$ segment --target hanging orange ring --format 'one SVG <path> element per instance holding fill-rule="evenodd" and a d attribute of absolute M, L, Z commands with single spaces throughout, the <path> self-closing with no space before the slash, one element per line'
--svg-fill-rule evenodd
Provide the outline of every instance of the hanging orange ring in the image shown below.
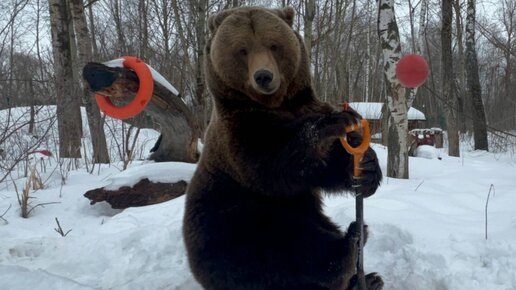
<path fill-rule="evenodd" d="M 139 80 L 139 87 L 135 97 L 129 104 L 121 107 L 115 106 L 108 97 L 98 94 L 95 97 L 100 110 L 111 117 L 119 119 L 127 119 L 135 116 L 142 112 L 152 98 L 154 83 L 150 69 L 142 60 L 132 56 L 124 56 L 123 59 L 124 59 L 123 63 L 124 67 L 134 70 Z"/>

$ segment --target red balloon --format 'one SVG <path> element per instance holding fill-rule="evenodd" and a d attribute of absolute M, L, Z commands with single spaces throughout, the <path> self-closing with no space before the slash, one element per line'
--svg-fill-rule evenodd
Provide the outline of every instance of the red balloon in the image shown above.
<path fill-rule="evenodd" d="M 429 67 L 427 62 L 422 56 L 414 54 L 408 54 L 401 58 L 398 63 L 396 67 L 396 75 L 398 79 L 402 85 L 408 88 L 415 88 L 421 86 L 425 82 L 428 77 L 429 73 Z"/>

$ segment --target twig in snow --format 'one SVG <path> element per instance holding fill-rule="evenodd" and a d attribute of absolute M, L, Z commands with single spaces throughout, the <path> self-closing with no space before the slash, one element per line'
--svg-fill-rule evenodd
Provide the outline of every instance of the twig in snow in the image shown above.
<path fill-rule="evenodd" d="M 36 208 L 40 206 L 43 207 L 46 205 L 56 204 L 60 204 L 62 202 L 46 202 L 48 203 L 43 203 L 37 204 L 33 207 L 27 212 L 27 216 L 29 216 L 32 211 Z"/>
<path fill-rule="evenodd" d="M 73 230 L 71 229 L 69 230 L 65 233 L 62 228 L 59 222 L 57 217 L 55 217 L 55 218 L 58 228 L 55 228 L 53 229 L 63 237 L 66 237 L 67 234 Z"/>
<path fill-rule="evenodd" d="M 4 217 L 5 214 L 9 211 L 12 206 L 12 204 L 9 204 L 9 207 L 5 210 L 3 214 L 0 215 L 0 219 L 1 219 L 7 224 L 8 222 Z"/>
<path fill-rule="evenodd" d="M 417 191 L 420 186 L 424 183 L 424 179 L 415 189 L 414 191 Z"/>
<path fill-rule="evenodd" d="M 489 200 L 491 193 L 492 190 L 493 194 L 494 197 L 495 193 L 495 188 L 493 184 L 491 184 L 487 197 L 486 203 L 485 206 L 485 238 L 487 241 L 488 237 L 487 233 L 488 223 L 488 211 L 487 213 Z"/>

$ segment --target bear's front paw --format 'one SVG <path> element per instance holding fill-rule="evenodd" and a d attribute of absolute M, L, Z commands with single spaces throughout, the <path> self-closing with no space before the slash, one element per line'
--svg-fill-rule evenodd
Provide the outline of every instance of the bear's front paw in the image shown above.
<path fill-rule="evenodd" d="M 382 178 L 382 174 L 377 157 L 375 151 L 369 148 L 364 155 L 362 160 L 360 164 L 361 173 L 358 179 L 358 192 L 365 197 L 368 197 L 375 193 L 380 184 Z"/>
<path fill-rule="evenodd" d="M 346 237 L 355 244 L 357 245 L 361 235 L 360 228 L 357 222 L 353 221 L 349 226 L 347 232 Z M 368 225 L 364 224 L 364 228 L 363 233 L 364 235 L 363 240 L 364 245 L 366 244 L 368 237 Z"/>
<path fill-rule="evenodd" d="M 324 141 L 328 139 L 332 139 L 333 140 L 342 136 L 345 136 L 345 128 L 349 126 L 354 124 L 358 124 L 361 118 L 358 114 L 352 111 L 345 111 L 341 112 L 336 112 L 326 115 L 318 120 L 315 124 L 315 128 L 318 132 L 320 139 L 320 141 Z"/>

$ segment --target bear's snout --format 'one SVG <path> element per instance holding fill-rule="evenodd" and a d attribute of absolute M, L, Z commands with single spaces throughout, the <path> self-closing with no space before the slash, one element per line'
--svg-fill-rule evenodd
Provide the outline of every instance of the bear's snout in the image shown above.
<path fill-rule="evenodd" d="M 274 71 L 268 68 L 260 68 L 251 74 L 251 79 L 250 81 L 253 88 L 258 94 L 263 95 L 272 95 L 277 92 L 280 86 L 280 79 Z"/>
<path fill-rule="evenodd" d="M 276 88 L 271 88 L 270 85 L 274 77 L 273 73 L 270 71 L 265 69 L 261 69 L 261 70 L 256 71 L 254 75 L 254 79 L 260 90 L 266 93 L 272 93 L 272 91 Z"/>

